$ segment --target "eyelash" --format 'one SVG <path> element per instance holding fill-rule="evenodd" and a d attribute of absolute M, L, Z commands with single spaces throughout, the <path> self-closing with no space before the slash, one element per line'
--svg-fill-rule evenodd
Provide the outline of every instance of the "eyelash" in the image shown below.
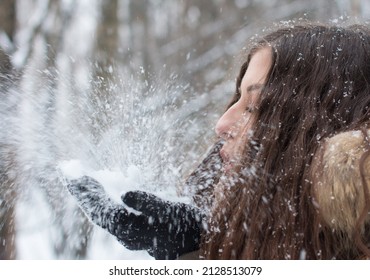
<path fill-rule="evenodd" d="M 253 113 L 255 109 L 250 107 L 247 107 L 246 110 L 246 112 L 251 113 Z"/>

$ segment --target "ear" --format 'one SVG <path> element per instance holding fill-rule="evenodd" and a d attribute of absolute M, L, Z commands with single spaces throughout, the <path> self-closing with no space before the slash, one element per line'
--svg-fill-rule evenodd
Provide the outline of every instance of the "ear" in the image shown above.
<path fill-rule="evenodd" d="M 361 159 L 369 147 L 364 135 L 361 131 L 349 131 L 334 136 L 326 140 L 324 145 L 319 151 L 313 162 L 312 174 L 314 183 L 313 187 L 314 197 L 317 203 L 320 214 L 324 222 L 331 228 L 343 231 L 351 235 L 361 214 L 364 210 L 365 204 L 365 195 L 370 193 L 370 156 L 366 157 L 364 161 L 364 183 L 361 176 L 360 165 Z M 368 222 L 369 218 L 365 221 Z"/>

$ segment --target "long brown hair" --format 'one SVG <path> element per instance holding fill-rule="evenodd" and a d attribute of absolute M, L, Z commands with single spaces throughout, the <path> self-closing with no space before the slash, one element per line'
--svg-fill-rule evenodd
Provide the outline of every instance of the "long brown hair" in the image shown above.
<path fill-rule="evenodd" d="M 361 249 L 350 252 L 335 249 L 335 238 L 331 236 L 330 229 L 324 229 L 321 225 L 321 218 L 313 202 L 312 181 L 310 170 L 312 161 L 322 140 L 344 131 L 359 130 L 369 126 L 370 97 L 370 32 L 366 27 L 359 25 L 344 27 L 330 26 L 315 24 L 303 25 L 280 28 L 264 37 L 254 45 L 241 69 L 236 82 L 236 93 L 233 102 L 238 99 L 241 82 L 252 55 L 260 48 L 266 46 L 270 47 L 273 62 L 264 88 L 260 94 L 253 129 L 253 137 L 247 141 L 241 168 L 236 182 L 222 185 L 223 200 L 217 201 L 212 213 L 208 232 L 204 239 L 201 252 L 202 258 L 215 259 L 329 259 L 355 258 Z M 367 248 L 370 237 L 360 243 Z"/>

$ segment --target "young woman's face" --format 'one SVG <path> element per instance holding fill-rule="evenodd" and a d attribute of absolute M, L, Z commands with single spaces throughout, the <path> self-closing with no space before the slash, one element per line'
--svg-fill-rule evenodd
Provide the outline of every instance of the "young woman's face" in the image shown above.
<path fill-rule="evenodd" d="M 240 88 L 240 95 L 239 100 L 228 109 L 218 121 L 215 128 L 217 135 L 223 139 L 225 143 L 220 153 L 223 160 L 223 165 L 226 173 L 230 172 L 238 164 L 242 150 L 240 149 L 247 139 L 251 128 L 251 121 L 253 116 L 253 112 L 258 95 L 265 84 L 267 76 L 272 62 L 271 49 L 266 47 L 259 50 L 253 55 L 246 71 L 243 77 Z"/>

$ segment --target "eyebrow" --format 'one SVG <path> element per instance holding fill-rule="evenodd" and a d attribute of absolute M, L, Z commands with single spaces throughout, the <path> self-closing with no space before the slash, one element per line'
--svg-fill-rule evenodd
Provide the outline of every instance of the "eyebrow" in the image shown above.
<path fill-rule="evenodd" d="M 250 92 L 254 91 L 259 90 L 264 87 L 264 84 L 253 84 L 249 86 L 246 88 L 247 93 L 248 92 Z"/>

